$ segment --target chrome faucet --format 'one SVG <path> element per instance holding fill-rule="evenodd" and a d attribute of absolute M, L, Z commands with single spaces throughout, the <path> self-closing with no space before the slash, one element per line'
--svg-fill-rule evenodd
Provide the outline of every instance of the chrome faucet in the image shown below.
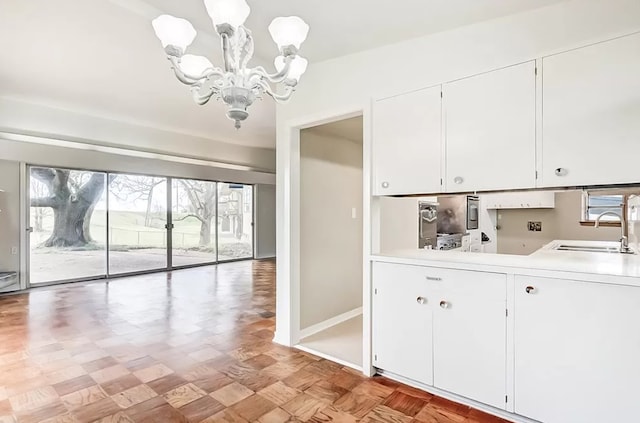
<path fill-rule="evenodd" d="M 598 216 L 595 221 L 595 228 L 599 228 L 601 218 L 608 215 L 617 217 L 620 219 L 621 227 L 621 231 L 620 248 L 619 252 L 623 254 L 634 254 L 634 251 L 629 247 L 628 242 L 628 227 L 626 219 L 621 215 L 615 212 L 611 211 L 605 211 Z"/>

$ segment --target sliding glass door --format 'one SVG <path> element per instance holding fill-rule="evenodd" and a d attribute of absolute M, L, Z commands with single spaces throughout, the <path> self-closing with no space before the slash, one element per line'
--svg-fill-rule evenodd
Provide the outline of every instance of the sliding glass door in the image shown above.
<path fill-rule="evenodd" d="M 253 187 L 249 185 L 225 183 L 218 183 L 218 260 L 222 261 L 253 258 Z"/>
<path fill-rule="evenodd" d="M 224 261 L 253 258 L 253 186 L 249 185 L 165 177 L 29 166 L 28 221 L 30 234 L 29 283 L 33 285 L 72 281 L 215 263 Z"/>
<path fill-rule="evenodd" d="M 109 174 L 109 275 L 163 269 L 167 269 L 167 178 L 137 175 L 117 174 Z"/>
<path fill-rule="evenodd" d="M 217 262 L 216 249 L 216 229 L 217 191 L 216 182 L 185 179 L 172 179 L 172 266 L 176 267 L 209 263 Z"/>
<path fill-rule="evenodd" d="M 41 167 L 29 167 L 29 233 L 29 275 L 31 284 L 37 284 L 104 277 L 107 271 L 105 246 L 106 234 L 106 197 L 105 190 L 107 174 L 103 172 L 98 172 Z"/>

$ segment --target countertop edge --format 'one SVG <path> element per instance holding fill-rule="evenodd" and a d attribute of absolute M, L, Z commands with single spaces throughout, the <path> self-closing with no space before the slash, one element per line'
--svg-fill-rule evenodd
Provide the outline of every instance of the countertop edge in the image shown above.
<path fill-rule="evenodd" d="M 464 270 L 479 271 L 538 277 L 557 278 L 571 280 L 640 287 L 640 258 L 638 259 L 639 265 L 637 271 L 638 275 L 630 274 L 628 269 L 622 264 L 619 271 L 581 271 L 576 269 L 574 265 L 558 265 L 544 264 L 545 260 L 538 257 L 501 255 L 491 254 L 489 262 L 481 262 L 489 255 L 482 253 L 469 253 L 465 252 L 451 253 L 438 257 L 439 252 L 435 251 L 431 252 L 415 251 L 405 251 L 378 253 L 369 255 L 369 262 L 383 262 L 412 265 L 441 267 Z M 637 273 L 634 265 L 634 272 L 630 273 Z"/>

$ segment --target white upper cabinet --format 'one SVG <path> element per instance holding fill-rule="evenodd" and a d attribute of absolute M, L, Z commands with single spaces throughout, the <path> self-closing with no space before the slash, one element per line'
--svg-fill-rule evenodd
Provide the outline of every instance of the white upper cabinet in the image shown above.
<path fill-rule="evenodd" d="M 638 159 L 640 155 L 640 33 L 549 57 L 543 59 L 543 134 L 542 185 L 547 187 L 640 182 Z"/>
<path fill-rule="evenodd" d="M 464 192 L 535 187 L 536 131 L 536 85 L 535 62 L 532 61 L 443 85 L 444 102 L 446 149 L 446 192 Z"/>
<path fill-rule="evenodd" d="M 373 119 L 373 186 L 372 195 L 387 195 L 433 193 L 441 192 L 442 113 L 441 106 L 441 86 L 430 88 L 374 102 Z"/>
<path fill-rule="evenodd" d="M 636 422 L 640 413 L 640 402 L 638 398 L 640 389 L 640 331 L 637 326 L 640 321 L 640 288 L 616 285 L 521 276 L 516 276 L 514 325 L 515 347 L 515 413 L 546 423 L 568 423 Z"/>
<path fill-rule="evenodd" d="M 390 372 L 429 385 L 433 384 L 433 358 L 432 319 L 434 298 L 430 294 L 425 276 L 424 267 L 384 263 L 373 264 L 373 286 L 374 290 L 373 307 L 373 342 L 374 366 Z"/>
<path fill-rule="evenodd" d="M 529 208 L 534 209 L 555 208 L 555 192 L 543 191 L 537 192 L 515 192 L 488 194 L 481 196 L 487 209 L 522 209 Z"/>

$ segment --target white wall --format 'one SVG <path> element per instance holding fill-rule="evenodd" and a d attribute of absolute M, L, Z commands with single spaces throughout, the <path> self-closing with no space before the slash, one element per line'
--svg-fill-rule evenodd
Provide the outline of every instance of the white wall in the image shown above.
<path fill-rule="evenodd" d="M 618 36 L 640 31 L 640 2 L 636 0 L 573 0 L 534 10 L 398 43 L 322 62 L 310 64 L 290 104 L 278 107 L 277 117 L 280 126 L 290 119 L 323 111 L 340 109 L 368 101 L 372 98 L 382 98 L 427 87 L 598 42 Z"/>
<path fill-rule="evenodd" d="M 0 189 L 5 191 L 0 193 L 0 272 L 18 272 L 20 264 L 19 259 L 19 255 L 13 255 L 10 250 L 15 247 L 19 250 L 20 244 L 19 221 L 20 223 L 20 195 L 19 164 L 17 163 L 4 160 L 0 160 Z"/>
<path fill-rule="evenodd" d="M 255 216 L 255 259 L 275 257 L 276 253 L 276 190 L 275 185 L 259 184 L 255 186 L 255 205 L 256 209 Z"/>
<path fill-rule="evenodd" d="M 304 329 L 362 306 L 362 145 L 345 139 L 317 135 L 309 130 L 301 131 L 300 194 L 301 221 L 300 246 L 301 265 L 300 270 L 300 329 Z M 351 217 L 354 207 L 356 211 L 356 218 Z"/>
<path fill-rule="evenodd" d="M 418 248 L 419 227 L 418 218 L 418 206 L 421 201 L 429 201 L 436 202 L 438 197 L 380 197 L 380 237 L 379 250 L 374 252 L 386 253 L 405 249 L 414 249 Z"/>
<path fill-rule="evenodd" d="M 229 169 L 217 166 L 204 160 L 200 160 L 193 164 L 175 160 L 171 157 L 158 158 L 130 156 L 128 151 L 122 149 L 119 154 L 109 153 L 87 149 L 54 146 L 27 142 L 5 140 L 0 134 L 0 150 L 2 159 L 45 166 L 75 168 L 106 171 L 140 173 L 144 174 L 202 179 L 253 184 L 258 183 L 274 184 L 275 176 L 271 173 Z"/>
<path fill-rule="evenodd" d="M 297 187 L 296 138 L 291 126 L 306 126 L 309 122 L 365 109 L 365 151 L 371 130 L 369 110 L 371 99 L 403 93 L 594 43 L 618 36 L 640 31 L 640 0 L 574 0 L 547 7 L 476 24 L 310 65 L 291 103 L 277 108 L 277 199 L 278 235 L 277 303 L 276 342 L 291 343 L 291 322 L 295 321 L 296 305 L 292 303 L 295 295 L 298 264 L 295 237 L 289 230 L 296 227 L 299 215 Z"/>
<path fill-rule="evenodd" d="M 262 170 L 273 170 L 275 166 L 275 150 L 249 147 L 221 142 L 185 134 L 166 131 L 118 121 L 5 98 L 0 98 L 0 132 L 5 132 L 36 135 L 55 138 L 80 141 L 86 144 L 114 146 L 143 151 L 166 153 L 175 155 L 249 166 Z"/>

